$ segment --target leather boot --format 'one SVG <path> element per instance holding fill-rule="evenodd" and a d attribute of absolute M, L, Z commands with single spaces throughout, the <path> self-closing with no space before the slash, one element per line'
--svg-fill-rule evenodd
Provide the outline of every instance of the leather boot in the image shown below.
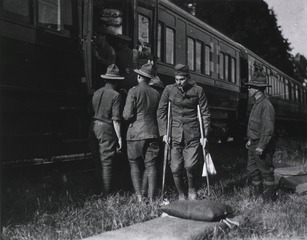
<path fill-rule="evenodd" d="M 251 199 L 252 198 L 259 198 L 261 196 L 263 187 L 262 188 L 262 183 L 256 185 L 254 184 L 252 184 L 251 194 L 250 192 Z"/>
<path fill-rule="evenodd" d="M 148 197 L 152 202 L 155 193 L 156 187 L 157 177 L 157 173 L 156 166 L 154 165 L 147 168 L 148 184 Z"/>
<path fill-rule="evenodd" d="M 179 200 L 185 200 L 184 190 L 184 186 L 182 177 L 177 175 L 173 175 L 174 182 L 178 192 L 179 196 Z"/>
<path fill-rule="evenodd" d="M 195 189 L 196 188 L 189 188 L 188 193 L 188 199 L 191 200 L 196 200 L 197 196 Z"/>
<path fill-rule="evenodd" d="M 142 183 L 142 196 L 147 196 L 148 192 L 148 171 L 146 168 L 143 174 Z"/>
<path fill-rule="evenodd" d="M 187 170 L 188 186 L 188 199 L 191 200 L 196 200 L 197 195 L 196 194 L 195 185 L 194 176 L 195 171 L 191 169 Z"/>
<path fill-rule="evenodd" d="M 141 197 L 141 186 L 140 171 L 138 166 L 136 162 L 135 164 L 130 164 L 131 170 L 131 177 L 133 185 L 135 192 L 135 193 L 138 197 L 138 200 L 140 195 Z"/>
<path fill-rule="evenodd" d="M 103 173 L 102 177 L 103 181 L 103 185 L 104 193 L 106 194 L 110 194 L 111 190 L 111 183 L 112 175 L 112 171 L 111 167 L 104 167 L 103 169 Z"/>
<path fill-rule="evenodd" d="M 268 203 L 276 200 L 275 186 L 274 185 L 270 185 L 264 184 L 263 196 L 264 202 Z"/>

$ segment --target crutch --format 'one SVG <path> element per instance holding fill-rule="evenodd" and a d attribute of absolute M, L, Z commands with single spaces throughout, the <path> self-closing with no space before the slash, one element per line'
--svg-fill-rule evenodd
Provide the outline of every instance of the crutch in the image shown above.
<path fill-rule="evenodd" d="M 205 147 L 207 146 L 202 146 L 202 150 L 204 159 L 204 163 L 203 168 L 205 169 L 206 175 L 207 184 L 208 196 L 210 195 L 209 178 L 208 170 L 207 169 L 206 152 Z M 198 106 L 197 104 L 197 110 L 199 123 L 200 127 L 201 139 L 203 139 L 204 138 L 203 125 L 201 113 L 199 104 Z"/>
<path fill-rule="evenodd" d="M 170 146 L 168 142 L 165 143 L 164 153 L 163 168 L 162 185 L 162 197 L 164 193 L 165 183 L 166 168 L 168 157 L 170 150 Z M 168 101 L 167 119 L 167 127 L 166 131 L 167 141 L 168 141 L 170 137 L 170 133 L 171 121 L 170 122 L 171 115 L 170 110 L 171 112 L 171 103 L 172 102 Z"/>

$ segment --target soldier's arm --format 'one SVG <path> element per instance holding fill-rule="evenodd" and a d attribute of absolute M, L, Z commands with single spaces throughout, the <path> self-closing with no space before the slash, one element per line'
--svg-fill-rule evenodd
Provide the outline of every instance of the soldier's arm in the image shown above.
<path fill-rule="evenodd" d="M 123 117 L 125 120 L 129 120 L 135 117 L 135 98 L 134 98 L 132 89 L 131 88 L 128 92 L 128 93 L 124 109 L 123 113 Z"/>
<path fill-rule="evenodd" d="M 118 94 L 116 98 L 113 100 L 112 109 L 112 119 L 113 125 L 118 141 L 118 149 L 119 151 L 122 147 L 121 129 L 121 96 Z"/>
<path fill-rule="evenodd" d="M 162 136 L 166 135 L 167 123 L 168 104 L 169 98 L 169 89 L 170 88 L 166 87 L 163 92 L 160 99 L 159 104 L 157 111 L 157 118 L 159 130 L 160 136 Z"/>
<path fill-rule="evenodd" d="M 113 124 L 115 131 L 118 141 L 118 150 L 121 150 L 122 146 L 121 130 L 121 122 L 119 121 L 114 121 L 113 119 Z"/>
<path fill-rule="evenodd" d="M 200 109 L 202 117 L 204 129 L 204 136 L 207 137 L 210 125 L 211 120 L 210 119 L 210 113 L 207 99 L 204 91 L 202 87 L 200 93 L 199 97 L 199 101 Z"/>
<path fill-rule="evenodd" d="M 260 138 L 257 148 L 263 149 L 264 151 L 267 145 L 270 141 L 273 135 L 274 130 L 275 118 L 275 112 L 273 107 L 268 105 L 269 106 L 265 106 L 262 113 L 262 126 Z"/>

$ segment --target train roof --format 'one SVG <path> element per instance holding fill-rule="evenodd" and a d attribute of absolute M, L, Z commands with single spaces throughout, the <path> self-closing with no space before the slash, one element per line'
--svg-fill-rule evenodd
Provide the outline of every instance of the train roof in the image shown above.
<path fill-rule="evenodd" d="M 203 28 L 204 28 L 212 34 L 218 37 L 219 38 L 224 40 L 235 47 L 241 50 L 241 51 L 245 49 L 242 45 L 236 42 L 230 38 L 212 27 L 206 23 L 202 21 L 196 17 L 192 15 L 178 6 L 168 0 L 160 0 L 160 3 L 164 6 L 168 8 L 169 8 L 169 10 L 179 13 L 180 15 L 181 16 L 187 19 L 191 22 Z"/>
<path fill-rule="evenodd" d="M 201 27 L 203 27 L 211 33 L 213 34 L 219 38 L 224 40 L 233 46 L 240 50 L 241 55 L 246 57 L 248 54 L 251 55 L 259 60 L 260 58 L 260 61 L 268 66 L 273 70 L 284 75 L 284 76 L 301 85 L 301 83 L 288 75 L 263 59 L 252 51 L 247 48 L 241 44 L 235 41 L 228 37 L 224 34 L 215 29 L 206 23 L 197 18 L 173 3 L 168 0 L 160 0 L 160 3 L 164 6 L 168 8 L 172 11 L 178 12 L 181 16 L 198 25 Z"/>
<path fill-rule="evenodd" d="M 273 70 L 278 73 L 284 75 L 282 76 L 288 78 L 286 79 L 291 79 L 291 81 L 295 82 L 297 84 L 302 85 L 302 83 L 292 77 L 291 77 L 271 64 L 252 51 L 246 48 L 245 47 L 246 54 L 250 55 L 255 58 L 261 63 L 264 64 L 272 70 Z"/>

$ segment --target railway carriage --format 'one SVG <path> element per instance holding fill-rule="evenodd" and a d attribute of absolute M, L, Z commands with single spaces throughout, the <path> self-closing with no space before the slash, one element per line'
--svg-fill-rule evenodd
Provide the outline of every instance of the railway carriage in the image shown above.
<path fill-rule="evenodd" d="M 250 79 L 256 64 L 261 64 L 268 77 L 268 82 L 274 86 L 268 92 L 277 111 L 277 119 L 286 125 L 291 121 L 306 122 L 306 88 L 265 61 L 255 54 L 203 22 L 166 0 L 0 0 L 0 38 L 1 58 L 0 62 L 1 74 L 1 157 L 7 166 L 45 163 L 90 158 L 87 142 L 87 130 L 90 119 L 87 113 L 87 104 L 98 84 L 93 51 L 94 38 L 102 25 L 113 34 L 124 34 L 132 39 L 130 47 L 134 48 L 140 41 L 148 43 L 151 47 L 154 58 L 156 73 L 166 85 L 174 82 L 173 71 L 174 65 L 178 63 L 189 64 L 191 71 L 191 78 L 205 89 L 212 115 L 212 123 L 216 139 L 226 140 L 230 136 L 237 137 L 239 132 L 243 134 L 242 128 L 248 116 L 248 104 L 247 89 L 243 87 L 243 82 Z M 128 89 L 135 84 L 135 78 L 129 77 L 124 87 Z M 140 60 L 139 65 L 144 64 L 146 60 Z"/>

